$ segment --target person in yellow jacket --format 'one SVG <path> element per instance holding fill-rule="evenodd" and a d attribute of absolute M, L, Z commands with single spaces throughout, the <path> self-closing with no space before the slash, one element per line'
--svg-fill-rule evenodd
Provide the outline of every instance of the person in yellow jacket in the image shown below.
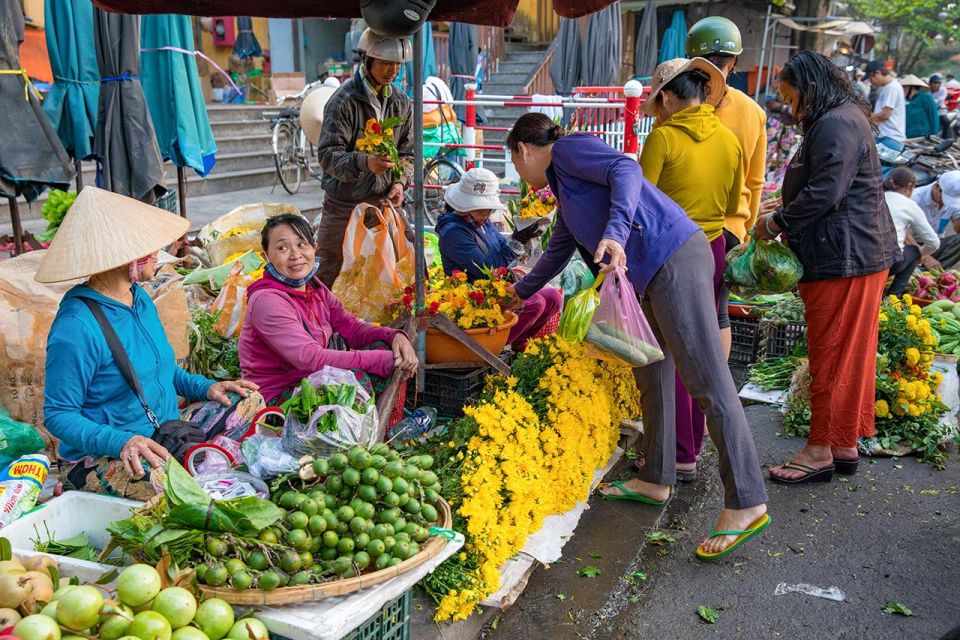
<path fill-rule="evenodd" d="M 703 58 L 688 59 L 678 58 L 662 63 L 653 74 L 650 97 L 642 106 L 645 112 L 656 117 L 655 125 L 645 142 L 639 161 L 645 177 L 685 210 L 689 217 L 701 227 L 710 242 L 714 260 L 714 293 L 719 315 L 726 253 L 725 220 L 736 215 L 740 205 L 744 171 L 744 155 L 736 136 L 717 119 L 714 105 L 723 94 L 725 82 L 720 70 Z M 705 417 L 678 377 L 675 385 L 677 454 L 677 476 L 682 482 L 696 479 L 696 467 L 705 429 Z"/>
<path fill-rule="evenodd" d="M 725 93 L 717 104 L 716 115 L 720 122 L 735 134 L 743 152 L 745 169 L 740 203 L 736 213 L 726 217 L 724 225 L 728 251 L 745 240 L 748 232 L 755 225 L 761 205 L 761 197 L 765 178 L 767 141 L 766 132 L 766 114 L 763 108 L 748 96 L 736 88 L 725 86 Z M 698 21 L 688 31 L 686 49 L 687 57 L 703 57 L 715 65 L 726 79 L 735 68 L 737 60 L 743 49 L 741 35 L 737 26 L 727 18 L 712 16 Z M 731 345 L 730 319 L 727 310 L 729 290 L 724 286 L 720 317 L 721 336 L 728 357 Z M 763 204 L 772 212 L 779 205 L 779 201 L 768 201 Z"/>

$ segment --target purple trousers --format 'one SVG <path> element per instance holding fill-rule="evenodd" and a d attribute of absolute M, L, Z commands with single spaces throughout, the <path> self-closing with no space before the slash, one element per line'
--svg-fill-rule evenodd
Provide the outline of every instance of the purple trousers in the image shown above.
<path fill-rule="evenodd" d="M 677 373 L 675 391 L 676 413 L 676 435 L 677 463 L 696 463 L 702 446 L 705 429 L 705 417 L 700 408 L 691 396 Z M 715 265 L 714 277 L 713 281 L 714 285 L 715 303 L 719 305 L 725 264 L 726 240 L 722 234 L 710 243 Z"/>
<path fill-rule="evenodd" d="M 507 341 L 520 347 L 525 346 L 525 342 L 535 335 L 561 308 L 563 301 L 562 292 L 556 288 L 546 287 L 525 300 L 518 314 L 520 318 L 511 330 Z"/>

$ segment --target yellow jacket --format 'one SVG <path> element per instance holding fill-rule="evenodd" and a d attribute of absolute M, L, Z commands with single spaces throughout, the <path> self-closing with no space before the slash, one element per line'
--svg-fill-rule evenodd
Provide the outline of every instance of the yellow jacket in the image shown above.
<path fill-rule="evenodd" d="M 725 218 L 736 215 L 739 207 L 744 168 L 742 153 L 735 135 L 721 125 L 712 105 L 701 105 L 682 110 L 655 126 L 646 140 L 639 160 L 644 176 L 685 210 L 690 218 L 700 226 L 711 242 L 723 233 Z"/>
<path fill-rule="evenodd" d="M 716 109 L 716 115 L 722 124 L 732 131 L 738 139 L 744 158 L 744 181 L 739 208 L 736 213 L 727 217 L 725 228 L 737 236 L 741 241 L 745 239 L 748 230 L 754 226 L 757 219 L 765 177 L 767 140 L 766 135 L 766 113 L 757 103 L 744 93 L 729 86 L 725 95 Z"/>

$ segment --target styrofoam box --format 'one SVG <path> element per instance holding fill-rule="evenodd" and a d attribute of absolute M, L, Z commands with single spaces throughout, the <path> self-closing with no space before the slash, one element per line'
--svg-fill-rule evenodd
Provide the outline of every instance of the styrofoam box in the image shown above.
<path fill-rule="evenodd" d="M 14 554 L 18 556 L 36 555 L 33 541 L 39 538 L 45 540 L 48 532 L 55 539 L 67 538 L 82 533 L 86 534 L 93 546 L 99 549 L 105 548 L 111 539 L 106 527 L 112 522 L 129 518 L 132 508 L 142 506 L 141 502 L 77 491 L 68 491 L 1 529 L 0 535 L 9 539 Z M 57 560 L 62 577 L 77 577 L 84 582 L 95 582 L 105 573 L 116 567 L 52 554 L 47 554 Z"/>

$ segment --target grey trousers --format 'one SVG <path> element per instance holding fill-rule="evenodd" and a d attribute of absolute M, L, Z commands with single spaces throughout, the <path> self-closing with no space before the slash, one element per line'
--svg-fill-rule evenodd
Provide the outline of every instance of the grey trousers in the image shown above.
<path fill-rule="evenodd" d="M 676 371 L 706 417 L 708 431 L 719 452 L 719 470 L 724 489 L 724 503 L 726 508 L 743 509 L 766 503 L 767 497 L 760 465 L 750 430 L 722 349 L 715 308 L 713 279 L 714 259 L 706 236 L 699 230 L 669 258 L 649 284 L 643 304 L 643 310 L 664 352 L 665 360 L 634 370 L 640 392 L 644 426 L 645 465 L 639 475 L 640 480 L 662 485 L 673 485 L 676 481 L 675 378 Z"/>

